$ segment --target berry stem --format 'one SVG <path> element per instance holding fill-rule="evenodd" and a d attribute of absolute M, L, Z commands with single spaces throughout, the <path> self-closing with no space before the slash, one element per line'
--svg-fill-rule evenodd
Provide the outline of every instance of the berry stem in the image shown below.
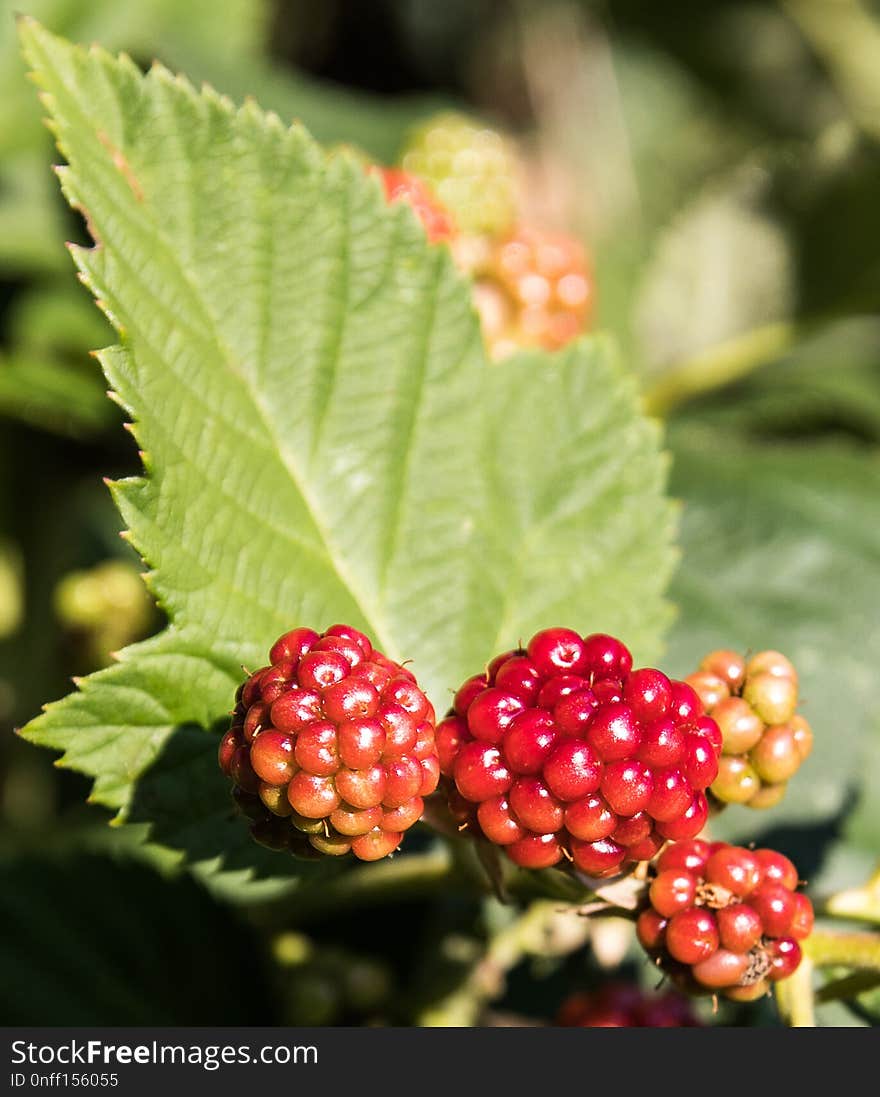
<path fill-rule="evenodd" d="M 814 996 L 812 984 L 813 964 L 808 957 L 804 956 L 800 964 L 791 976 L 775 984 L 775 995 L 780 1014 L 785 1023 L 790 1027 L 816 1027 L 814 1008 Z"/>
<path fill-rule="evenodd" d="M 844 890 L 830 897 L 825 904 L 825 912 L 832 917 L 852 919 L 880 925 L 880 869 L 878 869 L 864 885 Z"/>
<path fill-rule="evenodd" d="M 506 975 L 527 956 L 563 955 L 582 947 L 589 933 L 587 920 L 578 918 L 577 911 L 560 909 L 559 902 L 551 900 L 536 900 L 520 915 L 493 936 L 481 957 L 469 968 L 461 982 L 447 995 L 425 1007 L 415 1023 L 424 1027 L 469 1027 L 478 1023 L 484 1007 L 503 992 Z"/>
<path fill-rule="evenodd" d="M 654 416 L 662 416 L 689 399 L 736 381 L 779 357 L 793 346 L 798 333 L 792 324 L 774 323 L 757 328 L 680 362 L 663 374 L 662 378 L 646 391 L 643 398 L 646 412 Z"/>
<path fill-rule="evenodd" d="M 289 912 L 288 922 L 298 925 L 318 920 L 330 911 L 336 912 L 347 909 L 359 909 L 388 902 L 401 902 L 411 898 L 446 893 L 458 883 L 459 871 L 448 849 L 442 845 L 430 852 L 400 855 L 382 861 L 355 867 L 336 879 L 324 880 L 314 886 L 298 892 Z"/>
<path fill-rule="evenodd" d="M 880 986 L 880 973 L 869 971 L 859 971 L 852 974 L 832 981 L 817 990 L 815 994 L 815 1002 L 820 1003 L 841 1000 L 853 999 Z"/>
<path fill-rule="evenodd" d="M 852 968 L 858 971 L 880 972 L 880 934 L 843 932 L 816 930 L 802 944 L 805 957 L 809 957 L 816 967 L 840 966 Z"/>

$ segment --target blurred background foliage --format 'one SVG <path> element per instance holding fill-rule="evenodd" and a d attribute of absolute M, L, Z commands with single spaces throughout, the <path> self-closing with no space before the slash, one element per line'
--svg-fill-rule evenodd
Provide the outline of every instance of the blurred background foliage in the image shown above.
<path fill-rule="evenodd" d="M 0 967 L 17 991 L 4 997 L 4 1023 L 327 1022 L 426 1018 L 443 985 L 473 1020 L 486 993 L 474 991 L 474 967 L 513 915 L 496 904 L 421 894 L 395 904 L 394 918 L 411 916 L 419 930 L 405 941 L 375 932 L 387 909 L 311 923 L 307 912 L 230 908 L 141 844 L 131 831 L 114 832 L 83 802 L 86 782 L 15 739 L 12 731 L 115 649 L 158 627 L 101 478 L 135 471 L 139 462 L 89 351 L 112 341 L 110 330 L 76 280 L 62 243 L 85 238 L 51 176 L 52 144 L 17 50 L 12 11 L 22 9 L 71 39 L 125 50 L 146 66 L 154 57 L 239 99 L 249 94 L 327 143 L 350 142 L 391 163 L 412 124 L 447 106 L 470 111 L 516 136 L 523 152 L 531 217 L 582 237 L 594 261 L 599 327 L 612 330 L 642 384 L 647 410 L 667 419 L 673 494 L 682 500 L 682 560 L 672 593 L 680 612 L 668 642 L 667 669 L 684 675 L 710 647 L 779 647 L 796 663 L 818 746 L 781 807 L 765 817 L 734 808 L 716 825 L 719 835 L 775 842 L 808 874 L 814 898 L 865 879 L 880 850 L 880 730 L 874 701 L 880 650 L 880 313 L 880 6 L 861 0 L 683 0 L 676 8 L 627 0 L 445 0 L 328 0 L 318 6 L 305 0 L 0 0 L 0 928 Z M 565 989 L 594 982 L 604 961 L 630 955 L 606 924 L 588 948 L 516 957 L 500 1011 L 549 1018 Z M 823 1006 L 828 1023 L 866 1023 L 880 1010 L 875 993 L 852 1010 Z M 735 1023 L 773 1023 L 771 1006 L 722 1016 Z M 649 985 L 653 974 L 635 961 L 632 974 Z M 181 989 L 178 962 L 193 974 Z"/>

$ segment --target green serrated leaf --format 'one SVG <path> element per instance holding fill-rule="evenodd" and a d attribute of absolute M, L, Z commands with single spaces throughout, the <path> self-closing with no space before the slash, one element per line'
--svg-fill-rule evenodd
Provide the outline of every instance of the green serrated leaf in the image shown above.
<path fill-rule="evenodd" d="M 137 647 L 23 730 L 26 737 L 66 752 L 62 761 L 95 777 L 99 801 L 156 820 L 167 814 L 167 831 L 200 860 L 223 853 L 227 834 L 215 821 L 229 801 L 213 759 L 215 739 L 204 732 L 228 710 L 242 663 L 254 668 L 278 633 L 298 622 L 325 627 L 340 618 L 365 629 L 391 657 L 409 659 L 440 711 L 461 679 L 544 624 L 563 623 L 618 632 L 645 658 L 654 655 L 670 612 L 662 596 L 673 561 L 671 511 L 656 426 L 638 414 L 636 393 L 603 341 L 583 341 L 559 356 L 525 354 L 499 368 L 487 365 L 469 291 L 445 247 L 430 247 L 408 206 L 387 207 L 376 182 L 348 157 L 325 158 L 309 136 L 250 105 L 238 109 L 209 89 L 199 93 L 158 65 L 144 78 L 130 61 L 72 47 L 28 20 L 21 33 L 68 166 L 59 170 L 67 200 L 84 211 L 98 247 L 73 250 L 81 274 L 117 328 L 123 344 L 100 355 L 110 384 L 133 419 L 147 474 L 112 485 L 133 542 L 153 569 L 150 585 L 174 624 L 161 638 Z M 195 744 L 200 791 L 189 796 L 190 765 L 159 766 Z"/>

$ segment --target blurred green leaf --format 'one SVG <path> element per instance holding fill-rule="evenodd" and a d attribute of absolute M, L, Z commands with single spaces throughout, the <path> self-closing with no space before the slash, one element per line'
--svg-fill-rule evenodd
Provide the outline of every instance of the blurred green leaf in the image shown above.
<path fill-rule="evenodd" d="M 118 418 L 108 399 L 100 377 L 68 364 L 17 356 L 6 359 L 0 355 L 0 415 L 16 418 L 33 425 L 76 437 L 100 431 Z"/>
<path fill-rule="evenodd" d="M 836 0 L 830 5 L 827 0 L 782 0 L 782 6 L 828 66 L 839 93 L 855 120 L 876 138 L 880 138 L 880 14 L 867 3 L 857 0 Z"/>
<path fill-rule="evenodd" d="M 226 909 L 215 904 L 191 879 L 168 879 L 142 866 L 89 855 L 62 859 L 32 855 L 0 860 L 0 962 L 7 990 L 0 1006 L 0 1023 L 20 1025 L 126 1025 L 265 1024 L 273 1022 L 271 993 L 261 970 L 259 940 Z"/>
<path fill-rule="evenodd" d="M 646 373 L 655 375 L 672 365 L 751 331 L 787 320 L 792 312 L 793 282 L 792 260 L 784 231 L 761 207 L 768 177 L 757 165 L 744 168 L 699 194 L 658 238 L 653 256 L 642 273 L 634 311 L 634 323 L 640 349 L 639 360 Z"/>
<path fill-rule="evenodd" d="M 706 651 L 719 647 L 781 649 L 796 663 L 801 681 L 802 710 L 815 730 L 815 750 L 791 783 L 782 805 L 765 815 L 742 808 L 730 808 L 712 826 L 720 836 L 752 841 L 763 827 L 784 828 L 791 839 L 801 827 L 808 857 L 819 856 L 818 837 L 841 839 L 846 816 L 858 802 L 863 822 L 851 839 L 867 851 L 880 848 L 880 806 L 870 790 L 880 734 L 876 716 L 875 668 L 880 657 L 880 596 L 875 578 L 880 560 L 880 461 L 876 453 L 831 443 L 756 445 L 717 429 L 710 418 L 691 417 L 674 422 L 669 433 L 674 456 L 673 491 L 684 500 L 682 535 L 685 564 L 672 587 L 681 612 L 670 640 L 670 664 L 675 673 L 686 674 Z"/>
<path fill-rule="evenodd" d="M 233 869 L 228 792 L 215 760 L 216 737 L 205 731 L 228 711 L 242 665 L 258 666 L 276 635 L 298 622 L 348 621 L 367 630 L 391 657 L 416 659 L 415 670 L 441 710 L 457 684 L 501 648 L 512 647 L 546 623 L 562 620 L 623 633 L 641 655 L 655 652 L 668 617 L 663 593 L 672 563 L 672 518 L 656 427 L 638 414 L 636 393 L 601 342 L 582 341 L 556 357 L 526 353 L 494 369 L 485 360 L 468 282 L 458 274 L 446 247 L 430 247 L 409 206 L 387 206 L 376 182 L 348 157 L 325 158 L 302 129 L 287 130 L 251 105 L 239 111 L 211 92 L 201 95 L 157 66 L 147 78 L 101 51 L 84 53 L 28 22 L 23 33 L 70 166 L 61 173 L 66 196 L 85 210 L 101 247 L 74 251 L 82 273 L 122 334 L 123 345 L 102 353 L 102 365 L 133 418 L 149 476 L 117 482 L 113 490 L 134 542 L 154 568 L 150 583 L 174 624 L 161 637 L 126 650 L 119 665 L 85 680 L 82 689 L 27 726 L 26 738 L 66 752 L 61 763 L 96 777 L 94 800 L 158 822 L 157 831 L 201 861 L 226 854 Z"/>
<path fill-rule="evenodd" d="M 880 321 L 872 317 L 855 317 L 826 326 L 796 341 L 796 331 L 790 331 L 788 352 L 767 354 L 773 361 L 762 369 L 760 359 L 744 362 L 748 375 L 736 383 L 707 395 L 688 412 L 710 420 L 714 426 L 766 441 L 776 436 L 790 439 L 803 436 L 839 435 L 876 443 L 880 441 Z M 696 388 L 708 389 L 707 380 L 715 364 L 712 354 L 703 360 L 703 373 L 694 378 Z M 653 395 L 671 394 L 680 371 L 659 381 Z"/>

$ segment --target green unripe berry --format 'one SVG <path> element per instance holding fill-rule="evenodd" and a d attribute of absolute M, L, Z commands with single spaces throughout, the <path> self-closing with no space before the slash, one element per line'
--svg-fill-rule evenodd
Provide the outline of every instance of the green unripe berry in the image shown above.
<path fill-rule="evenodd" d="M 746 678 L 755 677 L 762 674 L 767 674 L 777 677 L 788 678 L 797 685 L 798 681 L 798 675 L 793 665 L 789 659 L 778 651 L 766 650 L 757 653 L 750 658 L 745 668 Z"/>
<path fill-rule="evenodd" d="M 759 790 L 748 802 L 747 807 L 758 810 L 766 810 L 776 806 L 783 798 L 787 788 L 787 784 L 783 782 L 778 784 L 762 784 Z"/>
<path fill-rule="evenodd" d="M 743 804 L 748 803 L 760 789 L 760 778 L 745 757 L 738 755 L 722 756 L 719 761 L 719 770 L 716 779 L 711 786 L 712 793 L 722 802 Z"/>
<path fill-rule="evenodd" d="M 759 741 L 749 753 L 749 760 L 763 782 L 774 784 L 782 783 L 790 779 L 797 771 L 802 763 L 793 729 L 786 725 L 776 725 L 767 728 Z"/>
<path fill-rule="evenodd" d="M 794 715 L 797 702 L 797 685 L 793 679 L 766 672 L 747 677 L 742 696 L 752 707 L 760 718 L 768 725 L 777 725 L 786 723 Z"/>
<path fill-rule="evenodd" d="M 450 211 L 462 233 L 500 237 L 512 228 L 516 217 L 516 199 L 515 160 L 510 143 L 497 132 L 463 115 L 449 112 L 434 117 L 412 134 L 403 152 L 400 166 L 429 183 L 440 202 Z"/>
<path fill-rule="evenodd" d="M 720 677 L 708 671 L 702 670 L 688 676 L 685 680 L 695 691 L 707 713 L 712 713 L 716 705 L 730 696 L 730 691 L 727 683 Z"/>
<path fill-rule="evenodd" d="M 760 739 L 765 727 L 764 723 L 744 699 L 736 697 L 729 697 L 721 701 L 712 711 L 712 717 L 721 729 L 723 743 L 722 750 L 725 755 L 737 755 L 747 753 Z"/>

